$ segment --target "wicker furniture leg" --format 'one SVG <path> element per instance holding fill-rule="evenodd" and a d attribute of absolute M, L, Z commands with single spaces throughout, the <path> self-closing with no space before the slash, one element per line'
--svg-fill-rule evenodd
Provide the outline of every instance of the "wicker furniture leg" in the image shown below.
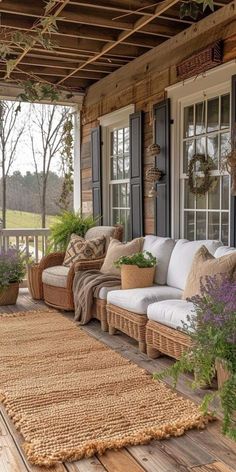
<path fill-rule="evenodd" d="M 173 328 L 171 328 L 155 321 L 149 320 L 146 326 L 146 334 L 147 354 L 152 358 L 153 355 L 157 357 L 161 354 L 165 354 L 176 359 L 179 359 L 183 353 L 191 347 L 191 338 L 185 333 Z"/>
<path fill-rule="evenodd" d="M 146 315 L 141 315 L 134 313 L 128 311 L 111 304 L 107 304 L 107 319 L 109 327 L 109 333 L 114 335 L 116 330 L 123 332 L 132 338 L 139 342 L 139 348 L 141 352 L 146 352 L 146 336 L 145 338 L 147 318 Z"/>
<path fill-rule="evenodd" d="M 106 300 L 98 299 L 99 298 L 94 298 L 93 314 L 93 318 L 98 319 L 101 323 L 101 327 L 102 331 L 107 332 L 108 330 L 107 314 L 106 307 L 107 303 Z"/>

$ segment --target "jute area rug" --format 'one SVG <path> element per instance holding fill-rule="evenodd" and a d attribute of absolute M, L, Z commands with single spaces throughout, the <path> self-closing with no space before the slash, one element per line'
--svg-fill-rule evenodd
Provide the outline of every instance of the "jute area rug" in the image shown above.
<path fill-rule="evenodd" d="M 56 312 L 37 311 L 13 314 L 0 315 L 0 398 L 9 416 L 24 438 L 23 448 L 29 461 L 34 464 L 49 466 L 62 461 L 71 461 L 101 453 L 109 449 L 145 443 L 155 438 L 159 439 L 182 435 L 187 430 L 194 427 L 203 427 L 207 422 L 207 418 L 203 417 L 196 405 L 178 395 L 161 382 L 154 381 L 148 373 L 84 332 L 72 322 Z"/>

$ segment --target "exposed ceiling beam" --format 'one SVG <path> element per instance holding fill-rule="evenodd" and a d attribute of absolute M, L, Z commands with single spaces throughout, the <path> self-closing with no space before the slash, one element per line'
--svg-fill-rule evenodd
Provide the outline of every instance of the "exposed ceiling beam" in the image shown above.
<path fill-rule="evenodd" d="M 134 25 L 133 29 L 130 31 L 125 31 L 120 34 L 117 41 L 114 43 L 110 43 L 106 44 L 99 54 L 95 55 L 95 57 L 90 59 L 70 73 L 66 78 L 61 79 L 58 83 L 59 85 L 61 84 L 81 70 L 89 64 L 96 61 L 99 58 L 121 44 L 122 42 L 130 36 L 139 31 L 167 10 L 172 6 L 176 4 L 180 0 L 165 0 L 159 4 L 155 10 L 154 14 L 150 17 L 141 17 Z"/>
<path fill-rule="evenodd" d="M 14 65 L 11 70 L 11 74 L 20 62 L 31 49 L 36 44 L 37 40 L 35 40 L 32 45 L 27 47 L 17 58 Z M 53 12 L 54 17 L 58 17 L 63 10 L 69 2 L 71 0 L 63 0 L 59 5 L 57 9 L 54 11 Z M 42 29 L 42 34 L 46 32 L 48 27 L 46 24 Z M 4 77 L 4 79 L 8 79 L 10 76 L 10 74 L 6 73 Z"/>

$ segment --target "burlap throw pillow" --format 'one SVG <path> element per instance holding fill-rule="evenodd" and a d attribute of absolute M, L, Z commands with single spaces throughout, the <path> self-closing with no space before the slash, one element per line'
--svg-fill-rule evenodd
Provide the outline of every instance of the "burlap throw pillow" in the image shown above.
<path fill-rule="evenodd" d="M 120 269 L 115 267 L 114 266 L 114 262 L 122 256 L 129 256 L 142 251 L 143 243 L 143 238 L 138 238 L 126 243 L 123 243 L 115 239 L 111 239 L 104 262 L 101 268 L 101 273 L 110 273 L 116 275 L 120 275 Z"/>
<path fill-rule="evenodd" d="M 97 238 L 91 239 L 86 240 L 76 234 L 72 234 L 68 245 L 63 263 L 63 265 L 67 267 L 71 267 L 74 263 L 80 260 L 84 260 L 86 259 L 93 260 L 103 256 L 105 253 L 106 240 L 105 236 L 101 236 Z"/>
<path fill-rule="evenodd" d="M 182 299 L 190 298 L 193 296 L 200 294 L 200 285 L 201 279 L 204 283 L 204 278 L 207 276 L 227 275 L 230 278 L 234 277 L 236 268 L 236 253 L 232 253 L 218 258 L 215 258 L 208 250 L 205 246 L 202 246 L 196 253 L 193 260 L 192 266 L 187 278 L 185 289 L 183 295 Z"/>

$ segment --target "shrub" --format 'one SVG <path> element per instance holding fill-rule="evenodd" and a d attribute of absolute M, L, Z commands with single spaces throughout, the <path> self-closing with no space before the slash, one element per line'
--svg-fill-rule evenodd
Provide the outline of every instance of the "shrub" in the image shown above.
<path fill-rule="evenodd" d="M 83 217 L 80 213 L 76 213 L 71 211 L 66 211 L 59 215 L 56 221 L 50 227 L 49 252 L 56 250 L 65 251 L 69 242 L 72 232 L 84 238 L 86 232 L 92 227 L 95 226 L 96 222 L 92 216 Z"/>

